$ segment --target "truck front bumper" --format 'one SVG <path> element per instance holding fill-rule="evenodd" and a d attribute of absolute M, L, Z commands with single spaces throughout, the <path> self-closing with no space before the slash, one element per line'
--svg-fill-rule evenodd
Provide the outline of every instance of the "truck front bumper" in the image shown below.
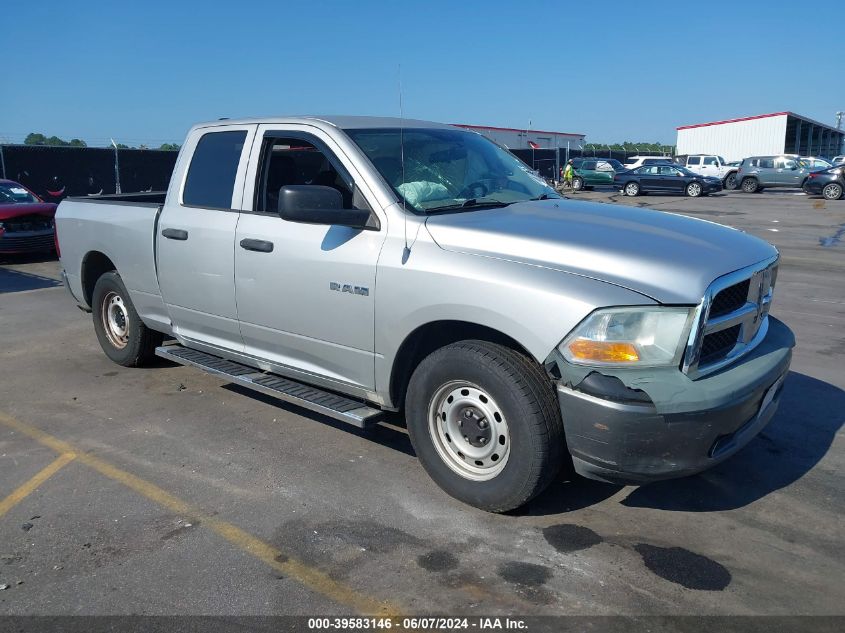
<path fill-rule="evenodd" d="M 752 352 L 719 372 L 694 380 L 674 368 L 604 371 L 573 367 L 561 359 L 556 359 L 562 375 L 557 389 L 568 445 L 577 472 L 585 477 L 618 484 L 635 484 L 690 475 L 714 466 L 737 452 L 761 431 L 774 416 L 789 367 L 795 337 L 785 324 L 769 316 L 769 328 L 766 337 Z"/>

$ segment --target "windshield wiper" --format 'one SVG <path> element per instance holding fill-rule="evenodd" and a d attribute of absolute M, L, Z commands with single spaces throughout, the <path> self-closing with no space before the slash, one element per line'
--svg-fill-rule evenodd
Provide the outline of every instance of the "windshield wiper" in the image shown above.
<path fill-rule="evenodd" d="M 469 199 L 461 203 L 452 204 L 433 207 L 425 210 L 428 214 L 443 211 L 485 207 L 488 208 L 498 208 L 505 207 L 514 203 L 495 200 L 487 200 Z"/>
<path fill-rule="evenodd" d="M 551 195 L 547 193 L 545 193 L 535 197 L 529 199 L 530 201 L 534 201 L 552 199 L 560 199 L 560 196 L 555 195 Z"/>

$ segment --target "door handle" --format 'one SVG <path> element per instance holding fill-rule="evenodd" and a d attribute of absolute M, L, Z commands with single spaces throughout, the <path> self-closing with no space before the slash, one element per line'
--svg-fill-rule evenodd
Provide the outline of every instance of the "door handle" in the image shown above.
<path fill-rule="evenodd" d="M 188 232 L 185 230 L 169 228 L 162 230 L 162 236 L 169 239 L 184 241 L 188 239 Z"/>
<path fill-rule="evenodd" d="M 243 249 L 258 252 L 269 253 L 273 251 L 274 245 L 272 242 L 263 240 L 253 239 L 242 239 L 240 245 Z"/>

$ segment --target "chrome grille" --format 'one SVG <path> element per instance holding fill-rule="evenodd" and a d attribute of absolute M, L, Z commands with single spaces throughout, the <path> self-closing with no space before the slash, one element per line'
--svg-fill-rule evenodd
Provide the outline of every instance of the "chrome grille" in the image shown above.
<path fill-rule="evenodd" d="M 708 288 L 697 312 L 696 324 L 690 335 L 683 366 L 684 372 L 695 377 L 716 371 L 752 350 L 765 336 L 768 326 L 768 316 L 777 274 L 778 257 L 762 263 L 748 267 L 717 279 Z"/>

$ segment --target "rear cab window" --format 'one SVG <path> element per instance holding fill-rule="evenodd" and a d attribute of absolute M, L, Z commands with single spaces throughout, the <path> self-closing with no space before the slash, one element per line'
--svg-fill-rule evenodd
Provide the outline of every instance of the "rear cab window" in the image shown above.
<path fill-rule="evenodd" d="M 246 130 L 207 132 L 199 140 L 194 150 L 188 170 L 182 194 L 182 205 L 187 206 L 220 209 L 231 209 L 236 178 L 243 149 L 247 134 Z"/>
<path fill-rule="evenodd" d="M 688 157 L 687 161 L 687 165 L 700 165 L 701 161 L 701 158 L 697 156 L 693 156 L 695 157 Z"/>

